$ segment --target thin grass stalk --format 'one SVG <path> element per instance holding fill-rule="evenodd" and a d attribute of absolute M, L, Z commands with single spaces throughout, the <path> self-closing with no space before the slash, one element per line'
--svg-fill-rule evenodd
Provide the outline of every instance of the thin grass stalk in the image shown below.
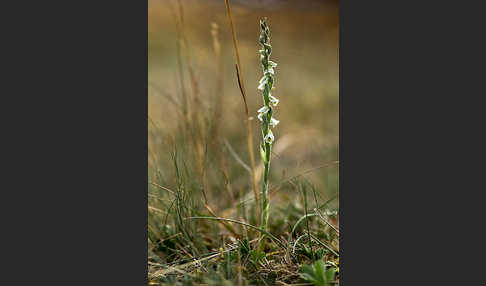
<path fill-rule="evenodd" d="M 213 123 L 210 134 L 212 151 L 214 155 L 215 159 L 218 163 L 226 183 L 225 185 L 229 195 L 231 196 L 231 200 L 235 200 L 229 180 L 229 172 L 226 166 L 225 157 L 222 150 L 223 141 L 219 138 L 222 119 L 222 110 L 224 95 L 223 91 L 224 87 L 224 72 L 223 58 L 221 52 L 221 44 L 219 38 L 219 27 L 214 21 L 211 25 L 211 34 L 213 41 L 213 46 L 217 63 L 217 72 L 215 88 L 215 97 L 214 104 Z"/>
<path fill-rule="evenodd" d="M 225 0 L 226 7 L 230 25 L 232 33 L 232 36 L 235 53 L 237 63 L 236 68 L 240 90 L 242 94 L 244 102 L 246 119 L 247 129 L 248 148 L 250 159 L 250 164 L 252 176 L 252 182 L 253 188 L 256 204 L 255 208 L 258 216 L 258 207 L 260 199 L 257 185 L 256 181 L 255 164 L 254 154 L 253 147 L 253 140 L 252 129 L 250 119 L 249 111 L 246 98 L 246 89 L 245 89 L 240 59 L 239 54 L 237 41 L 236 34 L 232 19 L 230 6 L 229 4 L 229 0 Z"/>
<path fill-rule="evenodd" d="M 180 0 L 177 0 L 178 11 L 178 18 L 174 11 L 172 12 L 176 18 L 176 27 L 178 34 L 178 57 L 181 57 L 180 52 L 181 49 L 184 53 L 187 68 L 192 89 L 192 100 L 191 104 L 193 108 L 185 110 L 187 113 L 185 117 L 186 125 L 186 129 L 190 134 L 192 138 L 194 147 L 195 155 L 198 163 L 197 167 L 198 173 L 201 179 L 201 191 L 204 199 L 204 203 L 208 203 L 206 192 L 207 186 L 207 181 L 205 169 L 207 141 L 203 131 L 208 129 L 200 112 L 201 104 L 199 84 L 194 70 L 192 64 L 190 49 L 189 51 L 190 46 L 185 33 L 184 12 L 183 6 Z M 173 10 L 172 5 L 170 3 L 171 10 Z M 183 99 L 187 100 L 187 96 Z M 183 73 L 181 70 L 181 77 Z"/>
<path fill-rule="evenodd" d="M 301 183 L 301 187 L 303 195 L 304 203 L 304 215 L 307 216 L 307 190 L 305 184 L 306 183 Z M 314 261 L 314 255 L 311 238 L 310 235 L 309 219 L 306 219 L 306 226 L 307 230 L 309 247 L 311 251 L 311 256 Z"/>
<path fill-rule="evenodd" d="M 223 101 L 224 76 L 223 71 L 223 62 L 221 54 L 221 46 L 218 35 L 219 27 L 214 21 L 211 25 L 211 34 L 213 41 L 213 47 L 217 64 L 217 72 L 215 90 L 216 97 L 214 101 L 214 110 L 213 121 L 214 123 L 211 136 L 213 145 L 215 145 L 217 140 L 219 137 L 219 128 L 221 124 L 222 109 Z M 217 153 L 220 154 L 220 152 Z"/>
<path fill-rule="evenodd" d="M 191 125 L 190 126 L 191 119 L 191 112 L 189 104 L 188 95 L 186 91 L 185 84 L 184 72 L 182 54 L 182 37 L 183 39 L 182 23 L 183 15 L 180 15 L 181 9 L 179 7 L 179 15 L 175 10 L 173 6 L 172 1 L 168 1 L 168 6 L 174 20 L 176 29 L 176 33 L 177 37 L 175 43 L 176 43 L 177 61 L 177 78 L 179 79 L 182 98 L 182 122 L 183 126 L 182 130 L 184 130 L 183 136 L 186 137 L 188 132 L 191 138 L 194 145 L 196 141 L 196 139 L 191 131 L 190 133 Z"/>
<path fill-rule="evenodd" d="M 228 224 L 223 221 L 220 221 L 221 224 L 237 238 L 241 237 L 240 236 L 234 229 L 231 225 Z M 209 206 L 210 205 L 204 204 L 204 206 L 213 217 L 218 217 L 214 212 Z"/>

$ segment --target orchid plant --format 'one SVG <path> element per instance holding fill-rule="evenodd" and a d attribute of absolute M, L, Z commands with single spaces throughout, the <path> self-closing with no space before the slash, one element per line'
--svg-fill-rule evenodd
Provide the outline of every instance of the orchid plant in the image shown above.
<path fill-rule="evenodd" d="M 269 214 L 269 202 L 268 198 L 269 178 L 269 172 L 271 157 L 271 151 L 275 138 L 271 128 L 275 128 L 279 123 L 279 121 L 273 117 L 274 109 L 278 104 L 279 100 L 271 94 L 274 89 L 274 79 L 276 63 L 270 60 L 270 56 L 272 52 L 272 48 L 270 44 L 270 31 L 266 19 L 260 21 L 260 27 L 261 33 L 259 39 L 262 49 L 259 50 L 261 63 L 263 70 L 263 76 L 259 82 L 258 88 L 262 93 L 264 105 L 258 111 L 258 118 L 261 122 L 262 140 L 260 147 L 260 151 L 264 166 L 263 183 L 261 215 L 262 215 L 261 224 L 263 230 L 267 230 L 267 226 Z"/>

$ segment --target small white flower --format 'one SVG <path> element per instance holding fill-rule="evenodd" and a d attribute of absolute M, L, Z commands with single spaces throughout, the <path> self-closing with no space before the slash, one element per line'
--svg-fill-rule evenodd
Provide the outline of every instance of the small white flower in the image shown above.
<path fill-rule="evenodd" d="M 277 63 L 274 62 L 270 60 L 268 62 L 271 67 L 277 67 Z"/>
<path fill-rule="evenodd" d="M 279 100 L 275 97 L 270 95 L 269 98 L 271 103 L 275 106 L 277 106 L 279 102 Z"/>
<path fill-rule="evenodd" d="M 258 116 L 257 116 L 260 121 L 263 121 L 263 113 L 259 113 Z"/>
<path fill-rule="evenodd" d="M 273 129 L 277 124 L 278 126 L 279 120 L 276 120 L 276 119 L 272 117 L 270 123 L 270 124 L 272 127 Z"/>
<path fill-rule="evenodd" d="M 265 83 L 269 80 L 268 79 L 266 76 L 263 76 L 260 80 L 259 82 L 260 84 Z"/>
<path fill-rule="evenodd" d="M 271 130 L 269 130 L 269 132 L 264 138 L 264 140 L 265 142 L 270 144 L 273 143 L 274 139 L 274 136 Z"/>
<path fill-rule="evenodd" d="M 266 114 L 270 109 L 269 107 L 265 105 L 265 106 L 262 107 L 256 112 Z"/>
<path fill-rule="evenodd" d="M 259 90 L 263 91 L 265 87 L 266 83 L 266 80 L 265 82 L 259 84 L 261 85 L 258 86 L 258 90 Z"/>
<path fill-rule="evenodd" d="M 274 75 L 274 70 L 271 66 L 265 73 L 265 74 L 269 74 Z"/>

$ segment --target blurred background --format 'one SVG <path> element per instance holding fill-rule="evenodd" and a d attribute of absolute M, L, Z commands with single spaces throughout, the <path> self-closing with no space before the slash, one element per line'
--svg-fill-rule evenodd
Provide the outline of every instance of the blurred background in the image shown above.
<path fill-rule="evenodd" d="M 224 0 L 149 0 L 148 21 L 148 53 L 149 178 L 159 177 L 159 184 L 169 187 L 176 185 L 173 157 L 175 149 L 184 154 L 184 164 L 197 179 L 197 164 L 202 166 L 206 182 L 196 179 L 196 184 L 206 184 L 208 203 L 221 215 L 235 201 L 252 194 L 250 176 L 244 166 L 250 164 L 246 137 L 245 110 L 235 71 L 235 57 L 230 28 Z M 275 184 L 293 176 L 303 175 L 315 186 L 322 201 L 338 193 L 339 92 L 338 87 L 339 74 L 338 55 L 339 50 L 338 1 L 315 0 L 231 0 L 230 4 L 238 41 L 244 82 L 246 90 L 250 115 L 256 117 L 256 110 L 262 106 L 261 93 L 257 90 L 258 82 L 262 75 L 258 52 L 259 20 L 267 16 L 271 34 L 272 53 L 271 59 L 278 64 L 275 75 L 275 88 L 273 95 L 280 99 L 275 116 L 281 122 L 274 130 L 275 140 L 271 171 L 271 183 Z M 272 202 L 279 201 L 285 204 L 295 200 L 295 191 L 290 184 L 284 186 Z M 259 120 L 252 120 L 256 166 L 260 166 L 260 158 L 257 147 L 260 140 Z M 193 117 L 183 117 L 185 104 Z M 201 144 L 191 143 L 195 135 L 201 137 Z M 199 157 L 204 163 L 196 163 L 197 159 L 189 159 Z M 149 192 L 161 191 L 149 188 Z M 337 207 L 337 199 L 332 204 Z M 183 124 L 184 119 L 191 123 Z"/>

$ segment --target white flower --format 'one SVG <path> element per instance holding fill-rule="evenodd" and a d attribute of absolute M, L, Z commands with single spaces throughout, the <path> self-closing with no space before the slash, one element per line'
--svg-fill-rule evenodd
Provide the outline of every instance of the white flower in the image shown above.
<path fill-rule="evenodd" d="M 257 116 L 260 121 L 263 121 L 263 113 L 259 113 L 258 116 Z"/>
<path fill-rule="evenodd" d="M 271 103 L 275 106 L 277 106 L 279 102 L 279 100 L 275 97 L 270 95 L 269 98 Z"/>
<path fill-rule="evenodd" d="M 266 81 L 259 84 L 261 85 L 258 86 L 258 90 L 259 90 L 263 91 L 265 87 L 266 83 Z"/>
<path fill-rule="evenodd" d="M 268 62 L 271 67 L 276 67 L 277 65 L 278 64 L 270 60 Z"/>
<path fill-rule="evenodd" d="M 265 105 L 266 106 L 261 107 L 257 112 L 259 113 L 266 114 L 270 109 L 269 107 Z"/>
<path fill-rule="evenodd" d="M 270 144 L 273 143 L 274 139 L 274 136 L 271 130 L 269 130 L 269 132 L 264 138 L 264 140 L 265 142 Z"/>
<path fill-rule="evenodd" d="M 268 79 L 266 76 L 263 76 L 260 80 L 259 82 L 260 84 L 265 83 L 269 80 Z"/>
<path fill-rule="evenodd" d="M 276 120 L 276 119 L 272 117 L 270 123 L 270 124 L 272 127 L 273 129 L 277 124 L 278 126 L 279 120 Z"/>
<path fill-rule="evenodd" d="M 274 70 L 271 66 L 266 72 L 265 70 L 265 74 L 270 74 L 274 75 Z"/>

